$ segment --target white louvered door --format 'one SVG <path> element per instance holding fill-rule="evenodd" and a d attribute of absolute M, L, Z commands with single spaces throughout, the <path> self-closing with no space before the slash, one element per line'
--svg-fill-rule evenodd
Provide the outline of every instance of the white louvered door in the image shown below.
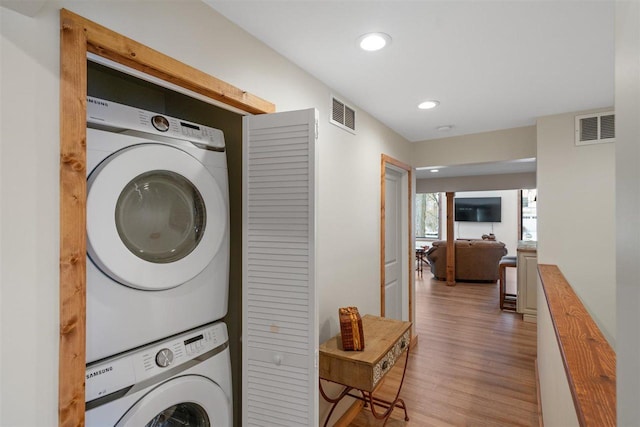
<path fill-rule="evenodd" d="M 316 426 L 318 422 L 318 371 L 317 367 L 318 333 L 315 288 L 315 178 L 317 113 L 315 109 L 244 117 L 243 122 L 243 377 L 243 426 Z"/>

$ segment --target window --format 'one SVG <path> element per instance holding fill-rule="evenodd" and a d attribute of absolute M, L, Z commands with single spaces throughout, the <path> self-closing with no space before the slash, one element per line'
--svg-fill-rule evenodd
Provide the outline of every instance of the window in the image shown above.
<path fill-rule="evenodd" d="M 441 197 L 440 193 L 421 193 L 416 195 L 416 222 L 415 226 L 416 234 L 416 238 L 439 239 L 440 237 L 440 205 Z"/>
<path fill-rule="evenodd" d="M 521 224 L 520 236 L 522 240 L 533 241 L 537 241 L 537 189 L 525 190 L 521 190 L 521 203 L 520 205 L 521 209 L 520 226 Z"/>

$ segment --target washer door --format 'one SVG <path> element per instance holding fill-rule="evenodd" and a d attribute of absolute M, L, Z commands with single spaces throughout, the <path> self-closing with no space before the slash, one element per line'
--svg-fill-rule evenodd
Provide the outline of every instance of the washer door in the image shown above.
<path fill-rule="evenodd" d="M 159 144 L 141 144 L 118 151 L 103 161 L 88 177 L 87 206 L 87 247 L 90 258 L 103 272 L 119 283 L 142 290 L 160 290 L 179 286 L 197 275 L 208 265 L 219 249 L 225 235 L 227 220 L 227 209 L 220 187 L 204 165 L 181 149 Z"/>
<path fill-rule="evenodd" d="M 169 427 L 178 426 L 211 427 L 231 427 L 231 408 L 230 403 L 221 388 L 216 383 L 204 377 L 191 375 L 172 379 L 156 387 L 135 403 L 124 415 L 115 426 L 118 427 Z"/>

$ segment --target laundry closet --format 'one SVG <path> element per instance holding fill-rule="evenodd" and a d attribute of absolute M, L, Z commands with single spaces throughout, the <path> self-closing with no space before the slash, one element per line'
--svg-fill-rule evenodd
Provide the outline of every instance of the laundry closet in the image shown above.
<path fill-rule="evenodd" d="M 226 357 L 233 368 L 233 379 L 211 378 L 228 397 L 224 405 L 233 412 L 233 425 L 275 423 L 294 426 L 315 424 L 318 412 L 318 303 L 315 292 L 318 112 L 314 108 L 273 114 L 276 105 L 64 9 L 61 14 L 60 263 L 59 424 L 77 424 L 138 426 L 174 417 L 194 425 L 211 426 L 207 414 L 217 414 L 216 404 L 182 405 L 180 372 L 195 378 L 203 367 Z M 117 329 L 144 329 L 136 320 L 153 329 L 157 326 L 137 315 L 122 289 L 120 299 L 127 308 L 119 312 L 128 319 L 122 323 L 113 312 L 121 309 L 113 298 L 102 307 L 96 292 L 97 277 L 110 276 L 110 286 L 150 291 L 154 281 L 130 267 L 131 276 L 113 271 L 121 263 L 106 259 L 110 251 L 93 247 L 102 231 L 94 219 L 98 215 L 118 252 L 146 260 L 157 249 L 156 244 L 181 230 L 198 239 L 199 208 L 216 191 L 200 190 L 198 175 L 214 175 L 215 161 L 205 161 L 204 151 L 220 154 L 222 145 L 228 149 L 223 153 L 228 173 L 229 207 L 229 283 L 228 314 L 217 325 L 207 324 L 179 333 L 126 350 L 132 343 L 117 342 L 101 312 L 118 321 Z M 185 279 L 189 285 L 165 279 L 159 272 L 169 270 L 155 265 L 153 276 L 170 291 L 160 291 L 149 300 L 163 306 L 159 313 L 170 319 L 174 298 L 197 281 L 199 275 Z M 160 233 L 144 222 L 155 218 L 155 207 L 130 208 L 136 198 L 145 199 L 148 176 L 161 186 L 152 205 L 160 207 L 163 220 Z M 183 257 L 174 260 L 171 247 L 156 252 L 171 266 L 170 275 L 181 273 L 172 263 L 190 264 L 194 253 L 220 258 L 215 246 L 201 252 L 199 244 L 188 244 L 193 252 L 179 250 Z M 111 192 L 104 216 L 94 202 L 102 199 L 96 185 L 125 188 L 118 197 Z M 95 326 L 96 317 L 108 337 L 103 349 L 96 351 L 99 331 Z M 195 160 L 204 166 L 190 178 L 185 165 Z M 174 211 L 166 209 L 171 203 L 161 194 L 170 194 L 182 207 Z M 194 323 L 201 322 L 202 303 L 194 304 Z M 116 144 L 110 148 L 100 142 L 104 130 Z M 188 160 L 186 147 L 203 149 Z M 213 395 L 209 384 L 197 394 L 205 397 Z M 161 386 L 153 388 L 148 372 L 160 372 L 152 378 Z M 186 137 L 163 137 L 177 129 Z M 217 319 L 222 311 L 214 304 L 211 315 Z M 174 165 L 166 147 L 178 153 Z M 183 319 L 192 316 L 182 308 L 177 315 Z M 123 180 L 118 165 L 133 179 Z M 173 392 L 154 392 L 175 384 Z M 156 408 L 144 412 L 136 402 Z M 128 117 L 123 125 L 112 113 Z M 166 396 L 174 396 L 165 408 L 163 403 Z M 224 133 L 224 145 L 215 135 Z M 161 318 L 162 328 L 172 324 Z M 156 314 L 147 307 L 141 307 L 141 311 Z M 123 414 L 122 418 L 113 418 L 112 412 Z M 194 136 L 208 136 L 199 142 Z M 86 262 L 79 261 L 86 251 Z"/>
<path fill-rule="evenodd" d="M 270 422 L 294 426 L 311 424 L 318 416 L 318 395 L 317 348 L 318 344 L 317 301 L 315 294 L 315 240 L 317 111 L 313 109 L 244 117 L 239 113 L 210 104 L 196 94 L 175 92 L 170 86 L 97 57 L 88 64 L 87 119 L 91 126 L 104 127 L 99 111 L 126 110 L 129 115 L 138 115 L 150 131 L 149 120 L 158 132 L 167 131 L 170 122 L 182 126 L 182 133 L 224 134 L 228 167 L 230 243 L 228 314 L 222 319 L 228 327 L 233 381 L 233 425 Z M 156 347 L 140 355 L 143 360 L 157 358 L 148 365 L 170 366 L 172 355 L 190 351 L 193 340 L 205 340 L 204 345 L 196 344 L 199 352 L 208 342 L 221 343 L 220 332 L 204 329 L 191 331 L 195 336 L 177 336 L 178 352 L 163 347 L 176 343 L 155 343 Z M 93 172 L 101 167 L 95 165 L 92 139 L 97 131 L 89 128 L 87 132 L 87 156 L 89 171 L 87 207 L 89 259 L 93 255 L 91 219 L 102 215 L 105 223 L 109 222 L 110 208 L 105 215 L 91 206 Z M 197 301 L 185 299 L 182 291 L 170 289 L 165 296 L 175 295 L 180 309 L 174 319 L 179 323 L 202 314 L 201 301 L 212 301 L 211 312 L 219 313 L 220 309 L 214 295 L 204 295 Z M 100 339 L 91 335 L 91 327 L 95 320 L 95 307 L 102 307 L 101 298 L 95 298 L 94 264 L 87 261 L 87 355 L 94 358 L 93 345 Z M 99 375 L 111 368 L 111 363 L 99 364 L 88 358 L 87 376 Z M 88 409 L 109 390 L 90 396 L 95 388 L 91 380 L 87 387 Z M 182 197 L 189 200 L 202 187 L 196 183 L 200 174 L 196 173 L 192 180 L 196 188 Z M 176 407 L 198 418 L 197 409 Z M 170 320 L 172 308 L 165 299 L 164 311 Z M 87 420 L 93 422 L 97 412 L 87 412 Z M 177 413 L 172 406 L 160 415 Z M 194 305 L 193 314 L 185 306 L 184 301 Z M 118 334 L 106 337 L 111 342 L 119 339 Z M 199 394 L 209 396 L 213 394 L 205 388 Z M 115 240 L 125 240 L 119 229 Z M 174 167 L 170 158 L 166 164 L 169 171 Z M 220 347 L 208 350 L 209 354 L 216 354 Z M 210 426 L 205 415 L 202 426 Z M 220 282 L 214 272 L 211 281 Z M 114 408 L 102 409 L 106 415 Z M 214 408 L 203 412 L 218 413 Z M 134 187 L 131 194 L 144 188 L 140 188 Z M 213 151 L 219 143 L 213 140 Z M 198 147 L 208 144 L 193 142 Z M 136 221 L 144 227 L 144 219 Z M 128 320 L 135 325 L 135 316 Z M 143 156 L 137 161 L 147 163 Z"/>
<path fill-rule="evenodd" d="M 225 273 L 228 267 L 228 301 L 220 302 L 217 294 L 226 296 L 226 283 L 215 284 L 215 290 L 202 294 L 201 299 L 211 301 L 211 312 L 221 313 L 228 303 L 227 316 L 211 315 L 217 319 L 223 320 L 228 329 L 229 347 L 234 383 L 232 389 L 234 394 L 240 394 L 241 349 L 240 336 L 242 305 L 241 297 L 242 255 L 241 241 L 242 131 L 242 115 L 197 99 L 168 88 L 166 82 L 159 81 L 153 82 L 145 75 L 102 58 L 90 55 L 87 67 L 88 122 L 98 122 L 88 125 L 100 128 L 102 117 L 91 119 L 91 112 L 97 109 L 99 116 L 101 107 L 107 116 L 117 110 L 135 118 L 144 110 L 155 113 L 160 117 L 178 118 L 183 125 L 195 127 L 207 126 L 213 128 L 208 132 L 221 131 L 223 150 L 215 154 L 211 151 L 203 150 L 204 155 L 226 158 L 226 167 L 219 172 L 218 185 L 211 190 L 217 192 L 221 188 L 224 192 L 216 196 L 219 205 L 209 211 L 208 227 L 200 227 L 206 230 L 213 230 L 216 221 L 221 221 L 214 244 L 223 246 L 224 252 L 228 250 L 228 254 L 209 267 L 208 281 L 227 282 Z M 107 292 L 97 296 L 95 289 L 110 285 L 95 286 L 95 280 L 110 281 L 101 272 L 108 268 L 100 264 L 98 255 L 94 254 L 95 263 L 87 260 L 88 289 L 87 324 L 87 362 L 141 345 L 148 331 L 139 331 L 142 337 L 122 332 L 126 324 L 118 326 L 118 312 L 112 321 L 102 319 L 113 311 L 108 305 L 115 305 L 115 301 L 107 303 L 109 295 L 125 304 L 138 304 L 144 316 L 146 298 L 139 302 L 132 301 L 127 295 L 136 296 L 136 292 L 127 287 L 119 287 L 120 296 Z M 187 298 L 184 293 L 176 288 L 173 293 L 176 306 L 168 309 L 165 301 L 162 310 L 151 311 L 149 316 L 158 316 L 157 320 L 165 323 L 154 339 L 164 338 L 187 329 L 180 325 L 199 326 L 190 324 L 198 320 L 184 320 L 190 316 L 190 307 L 186 306 L 189 302 L 198 303 Z M 100 160 L 93 160 L 92 141 L 100 136 L 100 130 L 88 129 L 87 141 L 88 173 Z M 106 332 L 104 337 L 91 336 L 92 323 L 97 323 L 93 317 L 100 317 L 102 322 L 113 322 L 114 328 L 100 327 Z M 98 375 L 106 369 L 112 369 L 113 363 L 108 359 L 106 363 L 96 363 L 92 370 L 88 368 L 87 375 Z M 224 335 L 219 326 L 194 332 L 194 336 L 207 335 Z M 91 212 L 91 200 L 88 201 L 88 231 L 94 218 L 101 210 Z M 105 408 L 92 409 L 95 413 L 115 411 L 105 404 Z M 234 419 L 239 419 L 240 404 L 234 404 Z M 90 396 L 92 381 L 87 379 L 88 399 L 98 396 Z M 137 322 L 123 319 L 132 323 L 128 329 L 135 331 Z M 129 339 L 116 347 L 121 336 L 125 336 Z M 191 181 L 197 181 L 199 173 L 196 168 Z M 159 278 L 150 278 L 150 286 L 155 286 Z M 126 284 L 126 279 L 115 276 L 116 281 Z M 187 342 L 193 337 L 185 336 L 177 340 Z M 88 420 L 100 418 L 92 412 Z M 149 301 L 158 294 L 151 290 Z M 164 329 L 171 330 L 171 334 L 162 335 Z M 222 341 L 221 336 L 217 336 L 212 342 Z M 115 175 L 126 172 L 122 170 L 114 170 Z M 184 389 L 188 391 L 199 388 L 189 386 Z M 220 249 L 209 248 L 209 252 L 214 253 Z M 92 248 L 90 234 L 89 239 L 90 257 Z M 103 253 L 103 258 L 109 258 L 110 253 Z M 110 252 L 108 244 L 102 252 Z M 109 140 L 106 145 L 118 142 Z M 169 152 L 169 162 L 174 163 Z M 230 200 L 228 211 L 226 199 Z M 229 190 L 226 194 L 227 178 Z M 170 352 L 169 356 L 173 359 L 174 353 Z M 200 393 L 207 393 L 206 387 Z M 185 276 L 193 276 L 185 271 Z M 181 159 L 175 158 L 176 164 Z M 223 365 L 218 370 L 225 370 Z M 133 226 L 140 228 L 139 223 Z"/>

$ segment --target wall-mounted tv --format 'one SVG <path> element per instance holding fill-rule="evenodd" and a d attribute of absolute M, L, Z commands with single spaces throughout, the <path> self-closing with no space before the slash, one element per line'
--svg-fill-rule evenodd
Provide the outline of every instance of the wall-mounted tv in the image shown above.
<path fill-rule="evenodd" d="M 454 198 L 454 217 L 455 221 L 480 222 L 501 222 L 501 197 L 479 197 L 475 198 Z"/>

